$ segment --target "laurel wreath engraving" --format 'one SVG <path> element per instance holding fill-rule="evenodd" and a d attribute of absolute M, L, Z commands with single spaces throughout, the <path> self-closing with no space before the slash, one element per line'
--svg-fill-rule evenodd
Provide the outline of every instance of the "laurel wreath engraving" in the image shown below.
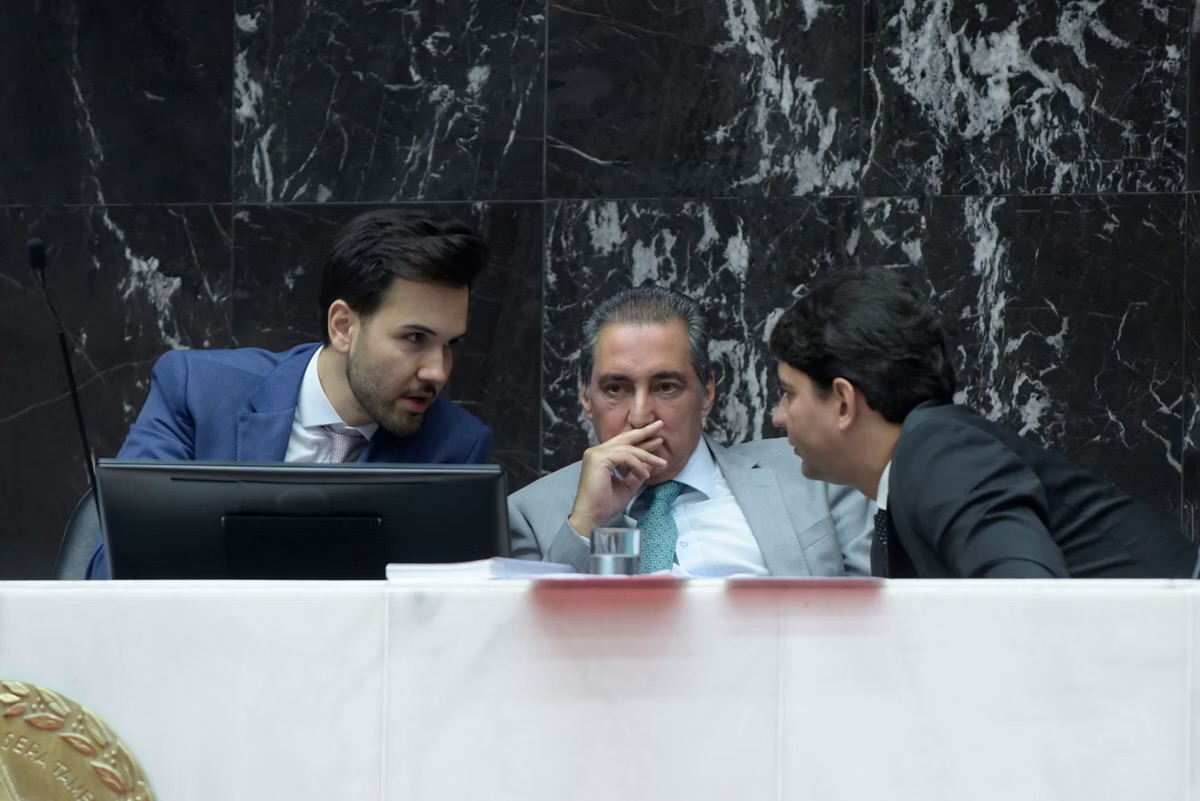
<path fill-rule="evenodd" d="M 71 706 L 60 695 L 44 687 L 27 685 L 18 681 L 0 681 L 0 719 L 21 718 L 29 727 L 45 732 L 53 732 L 70 748 L 90 759 L 89 765 L 101 782 L 111 790 L 132 801 L 154 801 L 151 792 L 127 748 L 104 722 L 82 707 L 73 715 Z"/>

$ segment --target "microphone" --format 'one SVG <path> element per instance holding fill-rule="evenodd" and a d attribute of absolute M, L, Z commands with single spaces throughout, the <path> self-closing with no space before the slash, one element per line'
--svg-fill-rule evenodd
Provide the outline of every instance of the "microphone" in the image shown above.
<path fill-rule="evenodd" d="M 97 504 L 97 520 L 99 516 L 93 453 L 89 443 L 79 396 L 77 383 L 73 372 L 71 356 L 65 329 L 50 297 L 45 276 L 46 258 L 46 246 L 40 238 L 32 238 L 27 241 L 27 250 L 30 266 L 41 288 L 44 300 L 52 315 L 56 325 L 62 360 L 65 367 L 89 481 L 89 486 L 92 491 L 93 499 Z"/>

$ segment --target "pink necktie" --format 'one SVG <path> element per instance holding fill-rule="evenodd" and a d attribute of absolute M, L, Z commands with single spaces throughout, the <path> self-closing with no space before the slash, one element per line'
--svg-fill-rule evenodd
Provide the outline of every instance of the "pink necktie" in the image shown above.
<path fill-rule="evenodd" d="M 361 435 L 343 433 L 326 426 L 325 428 L 330 438 L 331 448 L 330 463 L 343 463 L 351 460 L 352 455 L 356 453 L 365 440 Z"/>

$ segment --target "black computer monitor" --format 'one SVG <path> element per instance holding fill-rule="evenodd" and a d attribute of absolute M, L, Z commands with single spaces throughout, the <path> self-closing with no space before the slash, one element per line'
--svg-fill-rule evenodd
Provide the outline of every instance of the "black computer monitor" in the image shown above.
<path fill-rule="evenodd" d="M 327 464 L 321 465 L 155 461 L 99 459 L 96 471 L 101 524 L 112 578 L 117 579 L 384 579 L 386 564 L 456 562 L 508 555 L 509 545 L 504 482 L 501 467 L 490 465 Z"/>

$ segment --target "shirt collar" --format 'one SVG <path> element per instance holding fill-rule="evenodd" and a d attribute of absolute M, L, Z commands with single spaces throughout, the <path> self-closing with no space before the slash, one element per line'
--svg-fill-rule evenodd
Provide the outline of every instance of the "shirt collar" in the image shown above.
<path fill-rule="evenodd" d="M 890 459 L 882 472 L 876 496 L 876 502 L 879 509 L 887 510 L 888 494 L 888 486 L 890 474 L 890 469 L 892 463 Z"/>
<path fill-rule="evenodd" d="M 297 416 L 300 423 L 304 428 L 314 428 L 329 426 L 332 430 L 344 433 L 352 429 L 356 431 L 369 441 L 379 427 L 377 423 L 373 422 L 360 426 L 350 426 L 343 421 L 330 402 L 320 382 L 318 371 L 318 359 L 325 346 L 321 346 L 312 356 L 306 368 L 300 387 L 297 405 Z"/>
<path fill-rule="evenodd" d="M 700 492 L 706 499 L 714 497 L 717 487 L 717 468 L 706 442 L 701 438 L 691 456 L 681 471 L 672 479 L 683 485 L 686 489 Z M 629 507 L 650 487 L 643 487 L 642 491 L 631 502 Z"/>
<path fill-rule="evenodd" d="M 715 494 L 717 478 L 717 468 L 706 442 L 702 436 L 693 453 L 684 467 L 674 479 L 689 488 L 700 492 L 707 498 L 711 498 Z"/>

